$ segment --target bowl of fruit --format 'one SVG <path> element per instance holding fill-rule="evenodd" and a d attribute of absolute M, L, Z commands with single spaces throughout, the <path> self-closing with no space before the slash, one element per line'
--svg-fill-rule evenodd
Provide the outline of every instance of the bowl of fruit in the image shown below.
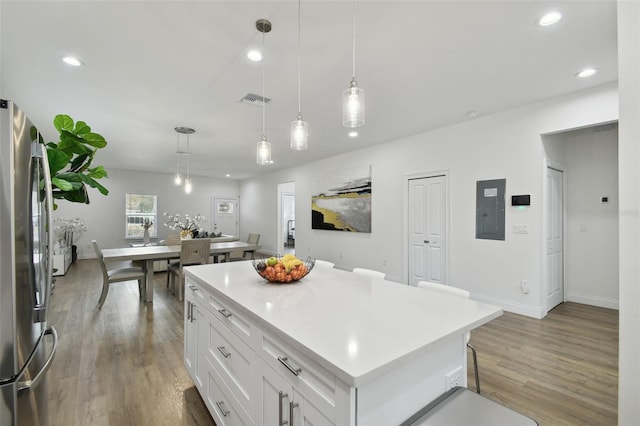
<path fill-rule="evenodd" d="M 308 258 L 304 261 L 291 254 L 288 254 L 281 257 L 271 257 L 264 259 L 254 259 L 252 262 L 254 268 L 259 275 L 270 282 L 279 283 L 286 283 L 298 281 L 307 275 L 313 269 L 316 259 Z"/>

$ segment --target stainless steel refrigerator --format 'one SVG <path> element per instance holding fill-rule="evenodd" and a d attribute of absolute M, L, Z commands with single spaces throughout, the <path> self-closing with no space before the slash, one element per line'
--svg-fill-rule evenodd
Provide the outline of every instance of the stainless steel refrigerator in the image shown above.
<path fill-rule="evenodd" d="M 38 130 L 22 111 L 11 101 L 0 100 L 0 378 L 0 426 L 48 425 L 47 406 L 46 373 L 52 362 L 57 344 L 57 335 L 54 327 L 47 324 L 47 316 L 52 283 L 52 201 L 50 177 L 45 146 L 41 144 Z"/>

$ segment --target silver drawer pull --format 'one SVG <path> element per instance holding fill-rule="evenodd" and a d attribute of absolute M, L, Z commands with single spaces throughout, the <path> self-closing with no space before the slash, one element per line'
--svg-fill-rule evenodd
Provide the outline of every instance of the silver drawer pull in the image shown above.
<path fill-rule="evenodd" d="M 217 348 L 220 353 L 226 358 L 227 358 L 232 355 L 226 351 L 224 346 L 218 346 Z"/>
<path fill-rule="evenodd" d="M 231 412 L 229 411 L 224 409 L 223 403 L 225 403 L 222 401 L 218 401 L 217 400 L 216 405 L 224 417 L 225 417 Z"/>
<path fill-rule="evenodd" d="M 294 415 L 294 408 L 298 407 L 299 405 L 298 403 L 294 403 L 292 400 L 289 404 L 289 421 L 290 419 L 292 426 L 294 423 L 294 419 L 293 421 Z"/>
<path fill-rule="evenodd" d="M 223 308 L 224 309 L 219 309 L 218 312 L 224 316 L 226 318 L 228 318 L 232 316 L 232 313 L 227 311 L 227 310 Z"/>
<path fill-rule="evenodd" d="M 287 420 L 283 420 L 283 410 L 282 405 L 283 399 L 288 397 L 288 394 L 281 391 L 279 391 L 279 411 L 278 409 L 279 415 L 279 423 L 278 421 L 279 426 L 283 426 L 288 424 L 289 423 Z"/>
<path fill-rule="evenodd" d="M 296 376 L 297 376 L 302 372 L 302 368 L 297 368 L 297 369 L 291 366 L 287 361 L 288 361 L 288 357 L 277 357 L 278 361 L 286 367 L 290 372 Z"/>

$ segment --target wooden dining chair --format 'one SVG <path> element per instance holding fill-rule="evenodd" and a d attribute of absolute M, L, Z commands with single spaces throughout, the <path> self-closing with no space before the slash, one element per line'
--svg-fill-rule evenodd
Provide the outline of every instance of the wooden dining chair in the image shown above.
<path fill-rule="evenodd" d="M 253 259 L 255 253 L 255 249 L 250 250 L 244 250 L 241 257 L 232 257 L 229 259 L 225 259 L 225 261 L 239 261 Z M 260 238 L 260 234 L 254 233 L 249 233 L 246 242 L 252 245 L 258 245 Z"/>
<path fill-rule="evenodd" d="M 166 245 L 169 246 L 181 245 L 182 240 L 179 234 L 168 234 L 166 240 Z M 167 268 L 166 266 L 167 274 L 167 280 L 166 285 L 169 289 L 170 281 L 170 275 L 169 269 L 171 265 L 175 265 L 179 264 L 179 259 L 167 259 Z"/>
<path fill-rule="evenodd" d="M 184 288 L 184 280 L 183 267 L 187 266 L 205 264 L 209 263 L 210 253 L 210 248 L 211 240 L 203 238 L 201 239 L 183 240 L 181 246 L 180 261 L 176 264 L 169 265 L 168 271 L 171 291 L 175 295 L 176 279 L 178 288 L 178 296 L 179 300 L 183 300 Z"/>
<path fill-rule="evenodd" d="M 460 297 L 470 299 L 470 294 L 468 291 L 448 285 L 427 281 L 420 281 L 415 285 L 420 288 L 421 288 L 434 290 Z M 470 332 L 466 332 L 465 338 L 467 347 L 472 351 L 472 355 L 476 387 L 476 392 L 480 394 L 480 385 L 476 349 L 469 343 L 470 339 Z"/>
<path fill-rule="evenodd" d="M 146 272 L 142 267 L 134 266 L 121 267 L 121 268 L 108 269 L 105 263 L 103 254 L 96 240 L 92 240 L 92 244 L 96 253 L 97 258 L 101 267 L 103 275 L 103 280 L 102 291 L 98 303 L 98 309 L 101 309 L 106 299 L 109 290 L 110 284 L 118 282 L 137 280 L 140 296 L 140 300 L 144 300 L 146 291 Z"/>

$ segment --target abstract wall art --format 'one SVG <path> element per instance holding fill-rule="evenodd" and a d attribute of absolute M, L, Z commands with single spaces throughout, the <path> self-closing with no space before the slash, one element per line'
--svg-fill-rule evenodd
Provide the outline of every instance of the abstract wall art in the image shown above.
<path fill-rule="evenodd" d="M 372 193 L 371 178 L 371 165 L 326 175 L 318 180 L 316 194 L 312 196 L 312 229 L 318 229 L 367 233 L 371 233 L 371 197 Z"/>

